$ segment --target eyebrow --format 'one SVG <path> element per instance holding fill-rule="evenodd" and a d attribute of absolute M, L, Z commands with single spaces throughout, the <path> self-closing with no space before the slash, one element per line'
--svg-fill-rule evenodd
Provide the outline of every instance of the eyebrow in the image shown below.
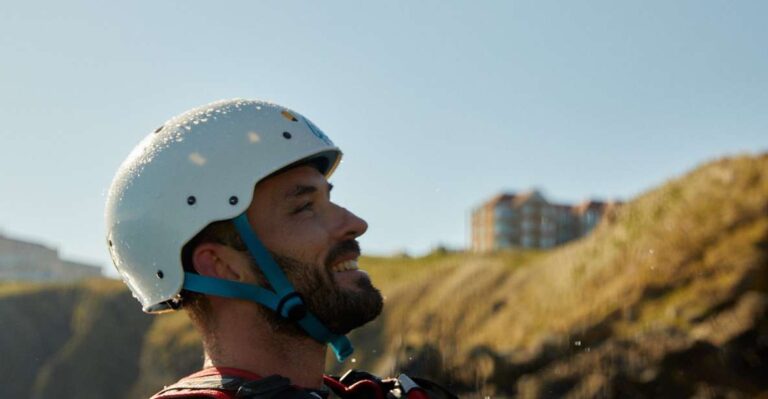
<path fill-rule="evenodd" d="M 309 194 L 317 192 L 318 190 L 317 186 L 301 185 L 297 185 L 294 189 L 287 193 L 285 197 L 288 198 L 298 197 Z M 327 183 L 327 190 L 329 194 L 334 187 L 331 183 Z"/>

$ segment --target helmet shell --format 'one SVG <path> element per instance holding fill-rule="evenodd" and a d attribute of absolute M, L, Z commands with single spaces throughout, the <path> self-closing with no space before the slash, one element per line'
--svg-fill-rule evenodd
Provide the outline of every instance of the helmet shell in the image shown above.
<path fill-rule="evenodd" d="M 275 172 L 297 162 L 317 158 L 324 160 L 326 177 L 330 176 L 341 159 L 341 152 L 322 131 L 300 114 L 275 104 L 259 101 L 237 99 L 217 102 L 191 110 L 170 120 L 141 141 L 119 168 L 110 187 L 106 207 L 107 240 L 114 265 L 146 312 L 157 312 L 170 309 L 182 290 L 184 276 L 181 255 L 183 246 L 211 222 L 230 219 L 244 212 L 250 204 L 256 183 Z"/>

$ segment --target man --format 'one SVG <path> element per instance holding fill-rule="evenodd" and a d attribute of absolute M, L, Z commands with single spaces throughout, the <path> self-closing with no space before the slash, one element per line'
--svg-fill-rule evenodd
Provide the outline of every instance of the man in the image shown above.
<path fill-rule="evenodd" d="M 205 353 L 204 369 L 159 392 L 154 398 L 311 398 L 327 396 L 331 392 L 341 397 L 383 398 L 389 395 L 411 398 L 452 397 L 431 382 L 402 376 L 384 381 L 366 373 L 352 372 L 337 380 L 323 375 L 326 345 L 330 345 L 340 362 L 352 354 L 352 346 L 344 334 L 376 318 L 382 310 L 382 296 L 356 262 L 361 253 L 356 239 L 367 230 L 366 222 L 331 201 L 328 179 L 341 160 L 341 152 L 322 131 L 300 114 L 274 104 L 257 101 L 233 100 L 208 104 L 171 119 L 143 140 L 118 170 L 109 192 L 106 211 L 108 243 L 115 266 L 146 312 L 153 313 L 185 308 L 202 336 Z"/>

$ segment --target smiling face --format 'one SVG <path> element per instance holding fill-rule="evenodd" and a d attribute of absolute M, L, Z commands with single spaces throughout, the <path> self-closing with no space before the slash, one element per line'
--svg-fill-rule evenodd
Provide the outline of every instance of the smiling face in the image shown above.
<path fill-rule="evenodd" d="M 299 166 L 272 176 L 257 184 L 252 202 L 247 212 L 253 230 L 273 256 L 295 287 L 305 298 L 310 310 L 334 333 L 345 333 L 370 321 L 380 313 L 382 305 L 381 293 L 371 284 L 368 274 L 358 268 L 357 262 L 360 252 L 356 239 L 367 230 L 367 222 L 345 209 L 330 201 L 330 192 L 332 187 L 318 170 L 310 166 Z"/>

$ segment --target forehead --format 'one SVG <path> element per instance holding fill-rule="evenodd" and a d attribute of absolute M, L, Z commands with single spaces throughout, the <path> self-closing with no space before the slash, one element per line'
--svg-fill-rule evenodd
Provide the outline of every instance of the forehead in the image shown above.
<path fill-rule="evenodd" d="M 277 197 L 274 199 L 282 199 L 294 191 L 298 186 L 311 186 L 320 189 L 328 184 L 324 175 L 320 173 L 317 169 L 311 166 L 304 165 L 288 169 L 277 173 L 263 180 L 256 185 L 254 192 L 255 196 Z"/>

